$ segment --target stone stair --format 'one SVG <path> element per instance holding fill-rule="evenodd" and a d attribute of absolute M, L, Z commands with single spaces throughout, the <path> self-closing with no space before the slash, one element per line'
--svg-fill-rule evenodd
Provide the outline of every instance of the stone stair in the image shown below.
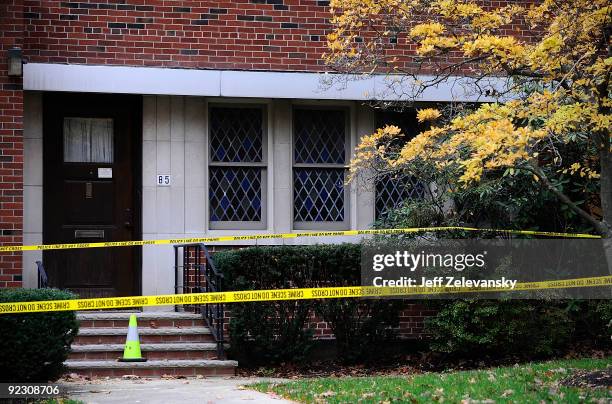
<path fill-rule="evenodd" d="M 71 354 L 65 363 L 69 372 L 85 376 L 103 376 L 120 377 L 126 375 L 133 375 L 147 377 L 159 377 L 163 375 L 184 376 L 234 376 L 237 362 L 217 357 L 217 346 L 209 329 L 200 315 L 189 313 L 161 312 L 139 312 L 111 311 L 109 312 L 79 312 L 76 317 L 80 322 L 79 333 L 72 345 Z M 142 354 L 147 362 L 120 362 L 116 359 L 121 358 L 127 333 L 130 314 L 136 314 Z"/>

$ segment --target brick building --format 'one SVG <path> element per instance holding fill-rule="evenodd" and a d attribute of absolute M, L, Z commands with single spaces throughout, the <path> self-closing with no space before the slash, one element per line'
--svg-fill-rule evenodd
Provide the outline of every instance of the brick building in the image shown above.
<path fill-rule="evenodd" d="M 400 123 L 409 131 L 414 124 L 414 114 L 380 113 L 366 104 L 374 98 L 397 101 L 397 96 L 382 93 L 386 78 L 377 76 L 347 82 L 345 86 L 324 86 L 326 67 L 321 60 L 329 27 L 328 0 L 248 0 L 226 1 L 184 0 L 5 0 L 0 5 L 0 244 L 8 245 L 196 237 L 260 233 L 285 233 L 307 230 L 342 230 L 366 228 L 389 207 L 406 195 L 392 184 L 363 188 L 345 185 L 346 166 L 360 137 L 385 123 Z M 84 297 L 174 293 L 173 246 L 133 248 L 54 251 L 0 254 L 0 287 L 37 287 L 36 260 L 44 261 L 52 286 L 72 289 Z M 422 95 L 421 102 L 473 100 L 445 84 Z M 419 334 L 424 311 L 411 305 L 402 318 L 407 333 Z M 97 321 L 118 325 L 126 321 L 119 312 L 98 319 L 93 313 L 80 319 L 85 328 Z M 265 240 L 266 244 L 353 241 L 342 237 L 334 239 Z M 82 343 L 109 342 L 116 333 L 84 335 Z M 194 325 L 196 320 L 170 317 L 158 323 Z M 398 44 L 395 52 L 399 57 L 412 51 Z M 122 373 L 98 364 L 106 376 Z M 91 359 L 92 350 L 85 349 L 77 359 Z M 320 337 L 330 336 L 324 325 L 318 325 Z M 108 358 L 102 350 L 94 358 Z"/>
<path fill-rule="evenodd" d="M 223 234 L 280 233 L 313 229 L 356 229 L 368 227 L 387 204 L 402 195 L 392 189 L 362 189 L 344 185 L 345 167 L 359 138 L 390 118 L 365 105 L 384 84 L 384 77 L 372 77 L 342 86 L 323 86 L 321 55 L 325 50 L 329 13 L 327 1 L 301 0 L 182 1 L 90 0 L 80 2 L 11 0 L 0 5 L 0 25 L 3 61 L 0 65 L 0 148 L 0 243 L 23 244 L 192 237 Z M 84 296 L 102 296 L 173 293 L 172 246 L 135 249 L 51 251 L 0 256 L 0 286 L 36 286 L 36 260 L 44 260 L 52 285 L 72 289 Z M 449 87 L 442 86 L 424 95 L 423 101 L 449 101 L 453 96 Z M 9 74 L 7 61 L 22 57 L 23 72 Z M 397 54 L 411 52 L 398 45 Z M 273 245 L 283 240 L 267 240 Z"/>

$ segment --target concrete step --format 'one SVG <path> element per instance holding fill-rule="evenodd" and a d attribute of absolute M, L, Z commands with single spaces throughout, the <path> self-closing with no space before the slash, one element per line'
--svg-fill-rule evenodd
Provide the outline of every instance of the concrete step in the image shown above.
<path fill-rule="evenodd" d="M 160 343 L 158 344 L 141 344 L 141 351 L 144 357 L 150 360 L 208 359 L 216 359 L 217 351 L 217 343 Z M 69 360 L 115 360 L 123 356 L 124 344 L 91 344 L 85 345 L 73 344 L 70 351 Z"/>
<path fill-rule="evenodd" d="M 157 319 L 161 318 L 172 319 L 184 319 L 201 318 L 201 315 L 188 312 L 158 311 L 83 311 L 77 311 L 77 319 L 90 320 L 113 320 L 128 319 L 132 314 L 136 314 L 139 319 Z"/>
<path fill-rule="evenodd" d="M 141 343 L 187 342 L 214 342 L 210 329 L 202 326 L 203 327 L 187 327 L 183 328 L 175 327 L 162 327 L 158 328 L 144 327 L 138 327 L 138 331 Z M 78 334 L 73 344 L 87 345 L 92 344 L 120 344 L 125 343 L 125 339 L 127 335 L 127 327 L 110 328 L 106 327 L 86 327 L 80 329 Z"/>
<path fill-rule="evenodd" d="M 146 377 L 159 377 L 163 375 L 184 376 L 229 376 L 235 374 L 236 362 L 217 359 L 217 346 L 209 329 L 200 315 L 191 313 L 178 312 L 84 311 L 76 314 L 81 326 L 78 334 L 74 341 L 69 359 L 65 363 L 69 372 L 87 376 L 106 376 L 117 377 L 127 375 L 134 375 Z M 137 314 L 138 330 L 142 353 L 147 362 L 121 362 L 117 361 L 122 355 L 127 334 L 129 318 L 133 314 Z"/>
<path fill-rule="evenodd" d="M 103 377 L 107 376 L 112 377 L 120 377 L 126 375 L 134 375 L 146 377 L 159 377 L 165 375 L 182 376 L 191 377 L 199 375 L 208 376 L 234 376 L 237 365 L 237 361 L 225 360 L 212 360 L 202 359 L 200 360 L 149 360 L 146 362 L 121 362 L 109 360 L 89 361 L 77 361 L 69 360 L 65 362 L 69 372 L 91 377 Z"/>
<path fill-rule="evenodd" d="M 204 326 L 204 321 L 201 315 L 197 314 L 182 312 L 136 312 L 114 311 L 105 311 L 101 312 L 78 312 L 77 317 L 82 327 L 128 327 L 129 319 L 132 314 L 136 314 L 139 326 L 174 327 L 181 327 Z"/>

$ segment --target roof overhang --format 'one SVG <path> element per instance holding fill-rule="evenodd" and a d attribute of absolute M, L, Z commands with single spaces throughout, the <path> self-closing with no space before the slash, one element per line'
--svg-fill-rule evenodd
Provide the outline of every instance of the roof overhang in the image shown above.
<path fill-rule="evenodd" d="M 221 97 L 245 97 L 368 101 L 372 100 L 391 101 L 411 100 L 437 102 L 479 102 L 493 101 L 492 97 L 482 97 L 482 92 L 476 90 L 476 84 L 473 79 L 458 76 L 449 78 L 436 86 L 429 88 L 415 99 L 404 91 L 398 92 L 398 88 L 404 90 L 414 84 L 414 80 L 405 76 L 371 75 L 342 75 L 326 73 L 259 71 L 211 70 L 120 66 L 77 65 L 34 63 L 24 64 L 23 90 L 106 93 L 173 95 Z M 506 85 L 506 80 L 501 77 L 478 81 L 478 88 L 496 89 Z M 423 76 L 418 79 L 422 81 L 430 80 L 431 76 Z"/>

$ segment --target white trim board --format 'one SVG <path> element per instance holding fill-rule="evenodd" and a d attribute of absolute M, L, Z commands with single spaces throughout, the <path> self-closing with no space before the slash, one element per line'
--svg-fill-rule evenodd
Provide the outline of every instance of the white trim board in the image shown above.
<path fill-rule="evenodd" d="M 290 99 L 353 100 L 357 101 L 378 100 L 398 101 L 408 99 L 407 95 L 391 93 L 388 85 L 398 80 L 398 76 L 371 75 L 367 76 L 343 76 L 323 73 L 257 71 L 209 70 L 121 66 L 76 65 L 35 63 L 24 64 L 23 90 L 166 95 L 265 98 Z M 418 100 L 438 102 L 461 101 L 493 101 L 493 99 L 479 97 L 469 91 L 471 79 L 463 77 L 453 77 L 433 88 L 428 89 Z M 492 78 L 486 83 L 480 81 L 480 86 L 488 86 L 499 89 L 506 84 L 504 78 Z M 342 78 L 342 85 L 338 84 L 330 87 L 325 85 L 329 78 Z M 423 80 L 427 80 L 428 76 L 423 76 Z"/>

